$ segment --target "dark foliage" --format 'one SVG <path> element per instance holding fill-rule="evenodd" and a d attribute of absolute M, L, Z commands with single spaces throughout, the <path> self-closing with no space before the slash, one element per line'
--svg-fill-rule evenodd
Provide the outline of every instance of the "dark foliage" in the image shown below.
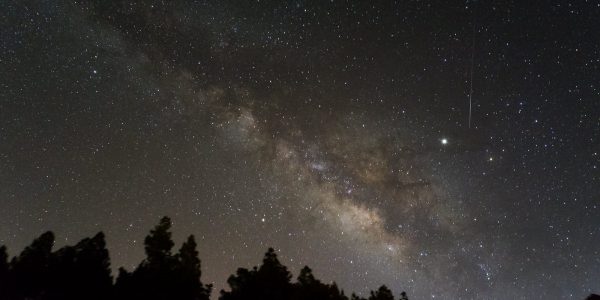
<path fill-rule="evenodd" d="M 111 275 L 109 254 L 106 248 L 105 237 L 102 231 L 91 238 L 86 238 L 73 246 L 66 246 L 53 252 L 55 238 L 53 232 L 46 232 L 36 239 L 9 263 L 7 250 L 5 246 L 0 246 L 0 300 L 23 300 L 27 299 L 46 300 L 104 299 L 185 300 L 209 300 L 213 285 L 204 285 L 201 281 L 201 262 L 198 256 L 197 245 L 193 235 L 189 236 L 176 254 L 172 252 L 174 245 L 170 233 L 171 223 L 170 218 L 164 217 L 145 239 L 146 257 L 132 273 L 120 267 L 115 284 Z M 315 278 L 310 268 L 306 266 L 301 270 L 296 282 L 292 282 L 292 275 L 284 265 L 280 262 L 274 249 L 269 248 L 264 257 L 261 265 L 250 270 L 241 268 L 227 280 L 231 291 L 221 291 L 219 300 L 298 300 L 302 299 L 321 300 L 349 300 L 335 283 L 327 284 Z M 368 300 L 394 300 L 392 293 L 387 287 L 382 286 L 376 291 L 372 291 Z M 353 294 L 351 300 L 367 300 Z M 403 292 L 400 300 L 407 299 Z"/>
<path fill-rule="evenodd" d="M 340 299 L 347 299 L 343 292 L 339 290 L 335 283 L 329 284 L 325 284 L 314 277 L 311 270 L 307 265 L 301 270 L 296 283 L 294 286 L 294 293 L 293 300 L 306 299 L 327 299 L 331 300 Z"/>
<path fill-rule="evenodd" d="M 367 300 L 394 300 L 393 294 L 392 294 L 391 290 L 384 285 L 383 285 L 376 291 L 371 291 L 370 296 Z"/>
<path fill-rule="evenodd" d="M 52 255 L 50 266 L 50 272 L 51 278 L 46 293 L 45 298 L 50 299 L 105 299 L 109 297 L 112 286 L 112 281 L 109 257 L 105 241 L 104 234 L 100 232 L 92 238 L 85 238 L 74 246 L 68 246 L 60 249 Z"/>
<path fill-rule="evenodd" d="M 8 277 L 9 272 L 8 255 L 7 250 L 5 246 L 1 246 L 0 249 L 0 295 L 4 295 L 8 293 L 9 284 Z"/>
<path fill-rule="evenodd" d="M 350 300 L 338 287 L 336 283 L 326 284 L 316 279 L 310 268 L 306 266 L 301 270 L 296 282 L 291 283 L 291 275 L 287 268 L 280 263 L 273 248 L 269 248 L 263 260 L 263 264 L 259 267 L 255 267 L 251 270 L 241 268 L 237 270 L 236 274 L 231 276 L 228 281 L 231 291 L 226 291 L 222 290 L 219 300 L 280 300 L 285 299 L 298 300 L 302 299 L 321 300 Z M 370 300 L 394 300 L 392 293 L 387 287 L 383 286 L 377 291 L 371 292 Z M 351 300 L 366 300 L 352 294 Z M 402 299 L 406 299 L 406 293 L 402 292 Z"/>
<path fill-rule="evenodd" d="M 170 233 L 171 222 L 169 218 L 164 217 L 145 239 L 146 259 L 131 273 L 121 268 L 115 285 L 116 299 L 168 299 L 205 300 L 209 299 L 211 287 L 203 285 L 200 280 L 201 273 L 200 268 L 200 262 L 196 248 L 196 243 L 192 235 L 182 246 L 177 256 L 170 253 L 174 245 Z"/>
<path fill-rule="evenodd" d="M 251 270 L 241 268 L 237 270 L 236 275 L 233 275 L 227 280 L 232 290 L 228 292 L 222 291 L 220 299 L 225 300 L 258 299 L 270 300 L 281 299 L 289 299 L 292 293 L 291 274 L 286 267 L 281 264 L 277 258 L 274 249 L 269 248 L 263 260 L 263 264 L 259 268 L 255 268 Z"/>
<path fill-rule="evenodd" d="M 51 232 L 46 232 L 32 242 L 30 246 L 26 247 L 20 255 L 12 259 L 10 264 L 9 271 L 10 283 L 12 288 L 9 294 L 20 299 L 36 299 L 46 294 L 50 286 L 50 282 L 52 278 L 50 270 L 50 266 L 53 259 L 52 249 L 54 242 L 54 234 Z"/>

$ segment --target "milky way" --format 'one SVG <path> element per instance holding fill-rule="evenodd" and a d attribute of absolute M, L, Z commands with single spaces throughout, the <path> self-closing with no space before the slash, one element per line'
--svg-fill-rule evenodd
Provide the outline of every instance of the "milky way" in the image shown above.
<path fill-rule="evenodd" d="M 82 1 L 9 1 L 1 4 L 0 117 L 0 240 L 13 256 L 46 229 L 56 232 L 58 247 L 103 230 L 107 236 L 113 267 L 133 268 L 143 259 L 143 238 L 163 214 L 172 217 L 178 244 L 188 234 L 197 235 L 205 282 L 214 282 L 216 289 L 227 288 L 226 280 L 237 268 L 257 265 L 268 247 L 275 247 L 281 259 L 295 273 L 307 263 L 324 282 L 335 281 L 347 292 L 365 293 L 385 283 L 397 294 L 405 289 L 412 299 L 577 299 L 600 289 L 599 165 L 600 105 L 597 79 L 600 74 L 599 7 L 590 3 L 552 4 L 422 1 L 364 3 L 357 1 Z M 469 117 L 469 96 L 473 96 L 473 117 Z"/>

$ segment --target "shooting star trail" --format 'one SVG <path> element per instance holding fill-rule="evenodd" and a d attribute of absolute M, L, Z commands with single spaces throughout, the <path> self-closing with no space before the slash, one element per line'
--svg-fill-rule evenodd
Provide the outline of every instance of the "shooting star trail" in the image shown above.
<path fill-rule="evenodd" d="M 470 71 L 470 80 L 469 101 L 468 127 L 469 129 L 471 128 L 472 118 L 472 106 L 473 84 L 473 78 L 474 66 L 475 44 L 475 36 L 476 32 L 475 19 L 475 7 L 473 6 L 472 28 L 472 37 Z"/>

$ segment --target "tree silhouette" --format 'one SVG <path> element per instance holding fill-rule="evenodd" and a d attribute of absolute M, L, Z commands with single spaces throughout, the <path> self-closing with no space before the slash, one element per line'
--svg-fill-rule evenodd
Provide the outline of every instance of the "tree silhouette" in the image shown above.
<path fill-rule="evenodd" d="M 132 273 L 131 273 L 120 267 L 116 285 L 116 290 L 117 294 L 120 299 L 135 299 L 139 298 L 150 299 L 168 299 L 169 292 L 173 292 L 172 282 L 175 269 L 175 259 L 171 254 L 171 250 L 174 245 L 170 233 L 171 222 L 168 217 L 163 217 L 160 221 L 144 240 L 146 257 Z"/>
<path fill-rule="evenodd" d="M 285 266 L 280 263 L 273 248 L 269 248 L 263 260 L 263 265 L 259 268 L 257 273 L 259 282 L 263 291 L 263 296 L 267 299 L 284 299 L 290 295 L 291 289 L 291 285 L 290 281 L 292 276 Z"/>
<path fill-rule="evenodd" d="M 9 291 L 9 287 L 13 286 L 9 282 L 9 272 L 8 255 L 6 246 L 1 246 L 0 249 L 0 296 L 3 295 L 8 295 Z"/>
<path fill-rule="evenodd" d="M 364 298 L 359 296 L 354 293 L 352 293 L 351 296 L 350 300 L 367 300 Z"/>
<path fill-rule="evenodd" d="M 344 295 L 344 291 L 339 289 L 336 283 L 334 281 L 331 285 L 327 285 L 329 291 L 327 299 L 331 299 L 348 300 L 348 298 Z"/>
<path fill-rule="evenodd" d="M 398 300 L 408 300 L 407 293 L 403 291 L 402 293 L 401 291 L 401 298 Z"/>
<path fill-rule="evenodd" d="M 75 278 L 74 283 L 76 283 L 80 290 L 87 293 L 85 298 L 90 299 L 101 299 L 107 295 L 112 285 L 112 279 L 110 267 L 110 260 L 108 251 L 106 248 L 105 235 L 100 232 L 90 239 L 84 239 L 75 246 L 76 252 L 75 274 L 85 274 L 85 276 L 80 276 L 79 279 Z"/>
<path fill-rule="evenodd" d="M 142 264 L 146 266 L 158 268 L 166 266 L 173 259 L 171 255 L 171 250 L 174 245 L 174 243 L 171 238 L 172 235 L 170 231 L 171 221 L 169 217 L 163 217 L 158 224 L 145 239 L 145 250 L 147 257 L 145 261 Z"/>
<path fill-rule="evenodd" d="M 201 265 L 194 236 L 190 235 L 175 254 L 171 253 L 174 246 L 171 236 L 171 220 L 164 216 L 144 240 L 146 257 L 132 272 L 119 268 L 117 280 L 114 285 L 111 275 L 109 254 L 106 248 L 105 235 L 101 232 L 90 238 L 85 238 L 73 246 L 65 246 L 54 252 L 52 250 L 55 238 L 52 232 L 43 233 L 8 263 L 8 254 L 5 246 L 0 246 L 0 300 L 73 300 L 77 299 L 106 300 L 110 299 L 179 300 L 209 300 L 213 285 L 204 285 L 201 281 Z M 219 300 L 349 300 L 335 283 L 327 284 L 316 278 L 308 265 L 301 269 L 295 283 L 291 282 L 292 274 L 279 260 L 274 249 L 270 247 L 263 257 L 261 266 L 250 269 L 240 268 L 228 280 L 231 291 L 221 291 Z M 372 291 L 368 300 L 394 300 L 392 293 L 386 286 L 382 286 L 376 291 Z M 367 300 L 352 293 L 350 300 Z M 400 300 L 407 300 L 406 293 L 402 292 Z M 589 299 L 596 299 L 597 295 L 591 295 Z"/>
<path fill-rule="evenodd" d="M 371 291 L 368 300 L 394 300 L 394 297 L 390 289 L 385 286 L 386 285 L 382 285 L 377 291 Z"/>
<path fill-rule="evenodd" d="M 175 293 L 176 259 L 170 252 L 175 243 L 171 239 L 171 231 L 170 233 L 171 222 L 168 217 L 163 217 L 160 221 L 144 240 L 146 257 L 134 271 L 131 275 L 123 269 L 119 269 L 119 276 L 117 279 L 117 289 L 122 299 L 140 298 L 141 299 L 168 299 Z"/>
<path fill-rule="evenodd" d="M 0 249 L 0 276 L 6 276 L 8 273 L 8 255 L 6 246 L 1 246 Z M 5 277 L 0 277 L 0 278 L 4 278 Z"/>
<path fill-rule="evenodd" d="M 118 270 L 118 275 L 114 286 L 114 290 L 116 299 L 132 299 L 135 294 L 136 282 L 133 277 L 133 274 L 128 271 L 121 266 Z"/>
<path fill-rule="evenodd" d="M 259 288 L 257 280 L 257 267 L 255 267 L 251 270 L 243 268 L 238 268 L 235 275 L 231 275 L 226 282 L 229 284 L 231 291 L 227 292 L 223 290 L 221 290 L 220 300 L 227 300 L 250 299 L 256 299 L 259 295 Z"/>
<path fill-rule="evenodd" d="M 146 257 L 132 274 L 121 268 L 116 283 L 116 291 L 120 299 L 175 299 L 208 300 L 212 286 L 204 286 L 200 280 L 201 272 L 201 263 L 199 259 L 194 237 L 190 236 L 182 246 L 177 256 L 171 253 L 174 243 L 171 238 L 171 220 L 167 217 L 163 217 L 158 224 L 145 239 L 145 247 Z"/>
<path fill-rule="evenodd" d="M 92 238 L 85 238 L 74 246 L 67 246 L 60 249 L 54 254 L 50 268 L 52 276 L 47 293 L 47 299 L 106 299 L 110 294 L 112 287 L 112 280 L 110 266 L 110 261 L 104 235 L 101 231 Z"/>
<path fill-rule="evenodd" d="M 295 286 L 293 299 L 337 299 L 341 300 L 343 299 L 347 299 L 339 289 L 335 283 L 328 285 L 323 283 L 314 277 L 311 270 L 308 266 L 304 266 L 306 267 L 302 268 L 298 277 Z"/>
<path fill-rule="evenodd" d="M 251 271 L 243 268 L 238 269 L 235 275 L 230 276 L 228 283 L 232 290 L 228 292 L 222 290 L 220 300 L 256 299 L 272 300 L 279 299 L 290 299 L 292 291 L 292 285 L 290 281 L 292 276 L 285 266 L 280 263 L 273 248 L 269 248 L 264 257 L 262 265 L 258 268 L 254 267 Z"/>
<path fill-rule="evenodd" d="M 198 252 L 196 249 L 197 245 L 194 236 L 190 235 L 185 243 L 183 243 L 177 255 L 178 265 L 177 276 L 178 274 L 178 286 L 177 291 L 178 299 L 187 299 L 194 300 L 209 299 L 210 294 L 212 289 L 212 285 L 204 286 L 200 280 L 201 276 L 201 262 L 198 256 Z"/>
<path fill-rule="evenodd" d="M 304 266 L 301 270 L 299 275 L 297 279 L 299 287 L 300 286 L 312 286 L 316 284 L 320 284 L 320 281 L 316 279 L 312 273 L 312 271 L 308 266 Z"/>
<path fill-rule="evenodd" d="M 42 297 L 47 289 L 50 281 L 50 261 L 52 257 L 52 249 L 55 237 L 53 233 L 49 231 L 44 233 L 38 238 L 33 241 L 31 245 L 26 247 L 19 256 L 12 259 L 10 264 L 11 274 L 14 285 L 14 297 L 21 298 L 36 299 Z"/>

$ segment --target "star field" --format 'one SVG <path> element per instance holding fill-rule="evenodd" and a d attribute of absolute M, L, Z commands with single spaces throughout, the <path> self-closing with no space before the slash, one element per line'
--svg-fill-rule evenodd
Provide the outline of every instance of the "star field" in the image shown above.
<path fill-rule="evenodd" d="M 257 265 L 268 246 L 276 248 L 282 262 L 295 273 L 307 263 L 323 281 L 336 281 L 341 288 L 363 294 L 384 283 L 397 294 L 404 290 L 414 299 L 580 299 L 600 289 L 600 57 L 600 5 L 591 1 L 475 1 L 459 2 L 437 1 L 114 1 L 86 0 L 78 1 L 7 1 L 0 4 L 0 205 L 0 240 L 13 256 L 46 229 L 57 233 L 57 246 L 72 244 L 101 230 L 106 233 L 112 266 L 133 269 L 143 257 L 143 238 L 162 215 L 171 216 L 178 245 L 188 233 L 197 236 L 204 282 L 213 282 L 218 292 L 236 268 Z M 468 123 L 470 84 L 473 88 L 470 128 Z"/>

